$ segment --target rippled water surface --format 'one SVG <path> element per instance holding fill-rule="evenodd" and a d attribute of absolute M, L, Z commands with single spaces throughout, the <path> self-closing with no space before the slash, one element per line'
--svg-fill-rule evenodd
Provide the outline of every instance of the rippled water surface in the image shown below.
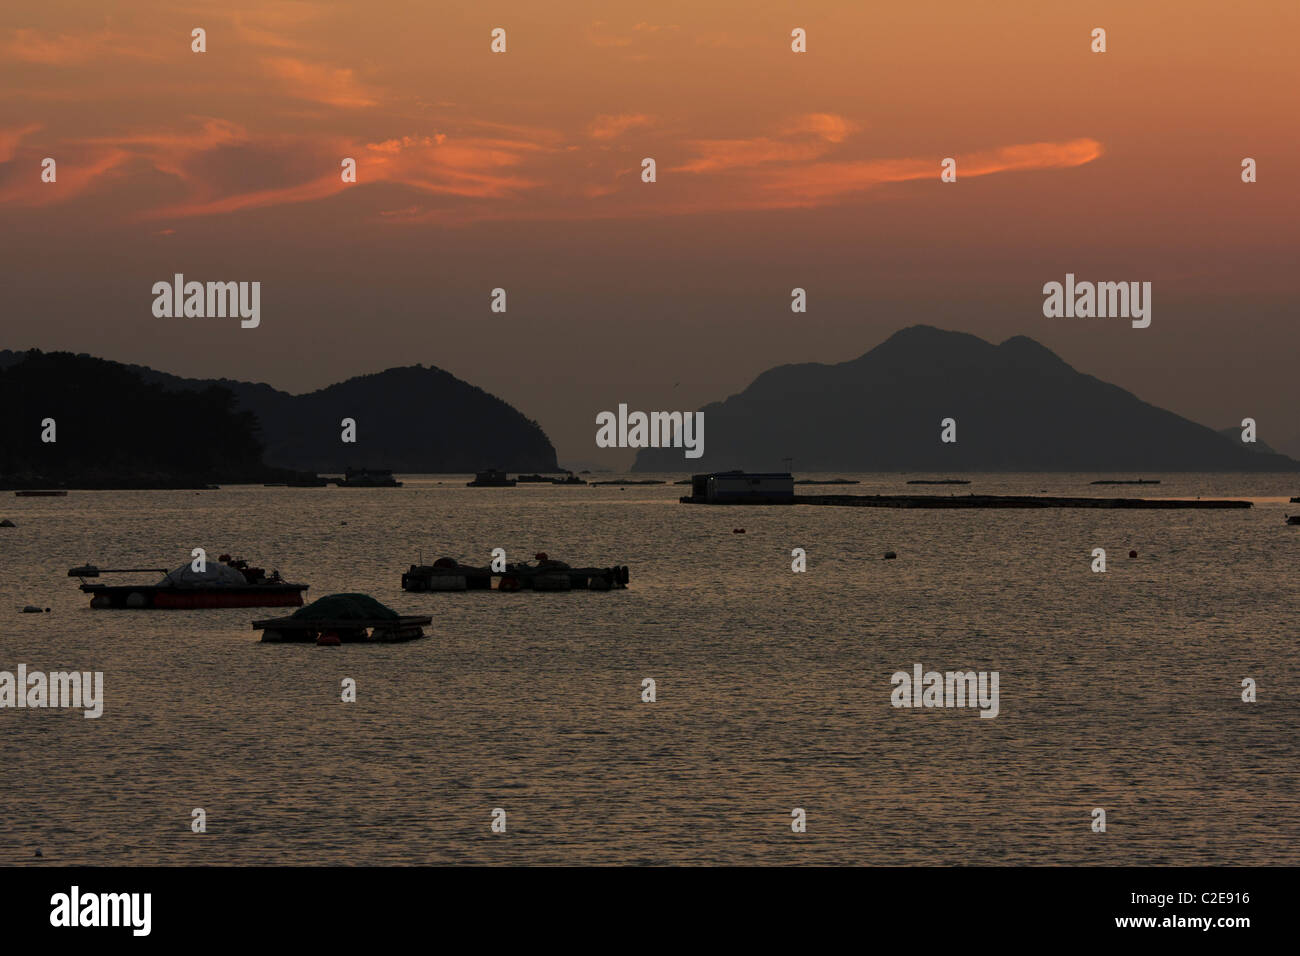
<path fill-rule="evenodd" d="M 1143 494 L 1252 497 L 1251 511 L 938 510 L 684 506 L 677 486 L 468 488 L 449 475 L 409 479 L 401 490 L 227 488 L 201 492 L 72 492 L 65 498 L 0 498 L 0 574 L 0 670 L 103 670 L 105 714 L 89 721 L 78 711 L 0 709 L 0 862 L 53 864 L 472 863 L 1300 864 L 1300 772 L 1297 768 L 1300 528 L 1283 524 L 1298 476 L 1170 476 Z M 92 611 L 66 570 L 75 565 L 176 567 L 197 547 L 237 553 L 311 585 L 308 597 L 363 590 L 404 613 L 432 613 L 431 638 L 400 645 L 261 645 L 249 621 L 281 611 Z M 540 549 L 576 565 L 630 565 L 627 592 L 403 594 L 399 575 L 413 561 L 447 555 L 485 565 L 496 546 L 515 560 Z M 892 709 L 890 675 L 919 661 L 928 670 L 999 670 L 1000 716 L 981 720 L 976 710 Z M 844 492 L 1126 494 L 1140 489 L 1088 487 L 1090 476 L 988 476 L 959 489 L 905 487 L 902 476 L 874 475 Z M 807 809 L 808 833 L 791 833 L 791 808 Z M 356 679 L 358 703 L 340 703 L 342 678 Z M 807 549 L 808 573 L 791 573 L 793 547 Z M 207 810 L 208 833 L 189 831 L 193 808 Z M 1090 572 L 1094 547 L 1107 549 L 1108 573 Z M 1242 678 L 1258 682 L 1258 703 L 1240 701 Z M 508 833 L 489 832 L 495 807 L 507 810 Z M 1106 808 L 1107 833 L 1091 832 L 1092 808 Z M 658 702 L 640 702 L 644 677 L 657 680 Z M 51 607 L 50 614 L 18 614 L 24 603 Z"/>

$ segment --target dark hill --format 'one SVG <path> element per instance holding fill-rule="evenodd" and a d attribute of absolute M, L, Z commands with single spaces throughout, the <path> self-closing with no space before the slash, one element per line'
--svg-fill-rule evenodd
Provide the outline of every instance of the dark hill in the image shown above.
<path fill-rule="evenodd" d="M 912 472 L 1057 471 L 1154 473 L 1168 471 L 1300 471 L 1300 463 L 1276 454 L 1245 449 L 1211 429 L 1151 405 L 1124 390 L 1077 371 L 1039 343 L 1020 335 L 995 345 L 969 334 L 916 325 L 900 331 L 859 358 L 833 365 L 814 363 L 780 366 L 762 373 L 742 393 L 705 407 L 705 456 L 686 460 L 681 449 L 641 449 L 635 471 L 782 470 L 782 458 L 792 457 L 798 471 L 907 471 Z M 951 417 L 957 420 L 957 443 L 941 443 L 941 420 Z"/>
<path fill-rule="evenodd" d="M 140 366 L 118 366 L 170 392 L 218 387 L 235 395 L 237 410 L 253 414 L 260 424 L 266 463 L 285 468 L 337 473 L 348 467 L 388 468 L 403 473 L 472 472 L 493 466 L 511 471 L 558 472 L 555 448 L 539 426 L 502 400 L 439 369 L 415 365 L 353 378 L 304 395 L 293 395 L 264 384 L 221 379 L 188 379 Z M 343 418 L 356 420 L 356 444 L 341 442 Z M 24 353 L 0 352 L 0 369 L 18 360 Z"/>
<path fill-rule="evenodd" d="M 1246 443 L 1241 441 L 1242 430 L 1241 426 L 1230 426 L 1217 431 L 1223 436 L 1234 444 L 1250 451 L 1272 454 L 1279 454 L 1279 452 L 1267 443 L 1258 440 L 1253 443 Z"/>
<path fill-rule="evenodd" d="M 123 365 L 85 356 L 35 352 L 7 356 L 0 369 L 0 488 L 68 487 L 89 488 L 201 487 L 207 483 L 283 480 L 296 476 L 264 465 L 255 416 L 237 409 L 235 395 L 215 385 L 191 390 L 168 391 Z M 42 441 L 44 420 L 53 419 L 53 442 Z"/>
<path fill-rule="evenodd" d="M 412 365 L 354 378 L 305 395 L 265 394 L 250 390 L 241 397 L 242 405 L 255 411 L 262 421 L 268 447 L 267 461 L 289 467 L 338 472 L 347 466 L 386 467 L 405 473 L 472 472 L 490 467 L 521 471 L 558 471 L 555 449 L 539 425 L 500 399 L 439 369 Z M 341 443 L 341 420 L 349 417 L 357 422 L 357 444 Z"/>

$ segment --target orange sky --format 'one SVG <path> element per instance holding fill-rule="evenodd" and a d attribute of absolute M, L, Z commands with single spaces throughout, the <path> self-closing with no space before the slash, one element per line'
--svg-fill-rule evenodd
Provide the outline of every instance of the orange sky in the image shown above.
<path fill-rule="evenodd" d="M 0 347 L 67 348 L 190 374 L 251 378 L 297 391 L 394 364 L 433 363 L 504 397 L 541 422 L 567 460 L 596 462 L 594 412 L 611 407 L 692 408 L 743 388 L 760 370 L 784 361 L 851 359 L 902 326 L 922 321 L 996 338 L 1027 333 L 1082 369 L 1218 428 L 1254 416 L 1265 442 L 1298 434 L 1295 312 L 1297 55 L 1300 4 L 1285 2 L 968 3 L 754 2 L 243 2 L 55 2 L 0 12 L 0 217 L 8 303 Z M 261 280 L 264 318 L 256 331 L 217 321 L 154 319 L 149 287 L 177 271 L 198 279 Z M 1154 283 L 1152 327 L 1043 318 L 1040 287 L 1065 275 Z M 809 314 L 789 313 L 791 287 L 808 289 Z M 507 288 L 509 313 L 488 313 L 489 290 Z M 958 183 L 939 183 L 939 161 L 957 158 Z M 1240 183 L 1243 156 L 1258 159 L 1259 183 Z M 359 183 L 340 182 L 339 161 L 356 157 Z M 58 183 L 39 181 L 44 156 L 58 160 Z M 507 30 L 507 53 L 489 52 L 491 28 Z M 657 160 L 658 183 L 640 182 L 640 160 Z M 790 52 L 792 28 L 807 30 L 808 53 Z M 1107 29 L 1108 52 L 1091 53 L 1089 32 Z M 207 29 L 207 53 L 190 52 L 192 28 Z"/>

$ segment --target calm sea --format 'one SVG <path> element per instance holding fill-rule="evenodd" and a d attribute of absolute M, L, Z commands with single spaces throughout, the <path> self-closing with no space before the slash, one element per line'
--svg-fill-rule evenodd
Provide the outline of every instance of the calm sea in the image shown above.
<path fill-rule="evenodd" d="M 849 508 L 724 508 L 679 505 L 680 486 L 464 488 L 465 477 L 415 477 L 396 490 L 230 487 L 204 492 L 72 492 L 65 498 L 0 498 L 0 576 L 0 669 L 104 671 L 104 715 L 93 721 L 74 711 L 0 709 L 0 862 L 27 864 L 515 863 L 1300 864 L 1300 763 L 1297 759 L 1300 528 L 1284 525 L 1300 476 L 1178 475 L 1151 489 L 1090 488 L 1090 476 L 990 475 L 958 489 L 906 487 L 903 476 L 871 475 L 847 492 L 1126 494 L 1251 497 L 1251 511 L 946 511 Z M 236 553 L 312 586 L 307 598 L 363 590 L 402 612 L 433 614 L 432 637 L 403 645 L 261 645 L 249 621 L 281 611 L 92 611 L 66 570 L 75 565 L 177 567 L 195 546 Z M 498 546 L 514 561 L 542 551 L 576 565 L 628 564 L 631 588 L 614 592 L 404 594 L 399 577 L 410 563 L 446 555 L 484 565 Z M 1001 712 L 891 708 L 891 674 L 919 663 L 927 670 L 998 670 Z M 358 702 L 340 703 L 341 680 L 356 680 Z M 807 550 L 807 573 L 791 572 L 792 548 Z M 1258 682 L 1258 703 L 1240 701 L 1245 677 Z M 1108 572 L 1090 571 L 1095 547 L 1107 549 Z M 506 810 L 507 833 L 490 832 L 493 808 Z M 807 833 L 791 833 L 794 807 L 807 811 Z M 190 832 L 193 809 L 206 810 L 207 833 Z M 657 681 L 657 702 L 640 701 L 645 677 Z M 1092 810 L 1106 810 L 1107 833 L 1092 832 Z M 25 603 L 51 607 L 51 614 L 18 614 Z"/>

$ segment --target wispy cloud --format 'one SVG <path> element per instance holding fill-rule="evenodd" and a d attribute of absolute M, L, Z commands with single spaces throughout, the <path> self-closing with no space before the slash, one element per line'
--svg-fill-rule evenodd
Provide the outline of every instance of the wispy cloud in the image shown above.
<path fill-rule="evenodd" d="M 779 135 L 745 138 L 692 140 L 688 144 L 699 156 L 674 167 L 673 171 L 704 173 L 751 167 L 772 163 L 808 163 L 826 154 L 836 145 L 844 141 L 856 127 L 844 117 L 826 113 L 803 114 L 789 122 Z"/>
<path fill-rule="evenodd" d="M 588 134 L 591 138 L 599 140 L 607 140 L 616 138 L 633 129 L 651 126 L 654 122 L 651 116 L 640 113 L 603 114 L 596 117 L 588 127 Z"/>
<path fill-rule="evenodd" d="M 0 43 L 0 58 L 22 63 L 52 66 L 66 66 L 113 58 L 130 58 L 157 59 L 158 55 L 141 47 L 137 39 L 106 29 L 94 32 L 70 33 L 56 33 L 28 28 L 16 28 L 8 31 Z"/>
<path fill-rule="evenodd" d="M 786 131 L 787 135 L 812 134 L 831 143 L 840 143 L 857 130 L 859 126 L 842 116 L 831 113 L 808 113 L 798 117 L 789 124 Z"/>
<path fill-rule="evenodd" d="M 677 33 L 681 28 L 676 24 L 664 25 L 642 21 L 629 26 L 619 27 L 611 26 L 607 21 L 599 20 L 591 23 L 587 28 L 587 39 L 593 46 L 607 48 L 628 48 L 660 35 L 669 35 Z"/>
<path fill-rule="evenodd" d="M 939 179 L 939 156 L 812 163 L 800 167 L 772 171 L 754 182 L 777 205 L 814 205 L 826 203 L 838 197 L 887 184 L 926 179 Z M 1094 139 L 1082 138 L 1063 142 L 1042 142 L 1013 145 L 956 156 L 959 179 L 1009 172 L 1074 167 L 1091 162 L 1102 155 L 1102 145 Z"/>
<path fill-rule="evenodd" d="M 18 206 L 39 207 L 70 201 L 106 181 L 111 173 L 120 172 L 133 157 L 128 150 L 109 147 L 101 148 L 81 146 L 56 150 L 57 180 L 49 184 L 41 180 L 40 154 L 33 152 L 22 157 L 27 162 L 13 161 L 0 168 L 0 205 L 12 204 Z"/>
<path fill-rule="evenodd" d="M 43 128 L 42 124 L 34 123 L 14 128 L 6 128 L 0 127 L 0 162 L 7 163 L 13 159 L 20 143 L 26 136 Z"/>
<path fill-rule="evenodd" d="M 265 0 L 249 10 L 234 9 L 230 13 L 230 19 L 235 34 L 241 41 L 252 45 L 277 49 L 295 49 L 303 46 L 302 32 L 304 27 L 320 19 L 323 11 L 319 5 L 305 0 Z"/>
<path fill-rule="evenodd" d="M 365 192 L 378 184 L 409 191 L 406 202 L 390 189 L 380 194 L 367 215 L 387 223 L 643 217 L 829 205 L 893 183 L 939 178 L 938 156 L 865 157 L 859 122 L 834 112 L 801 113 L 750 136 L 691 139 L 641 113 L 602 114 L 571 131 L 476 119 L 459 120 L 442 129 L 377 138 L 353 138 L 319 130 L 288 133 L 255 130 L 215 117 L 188 117 L 179 125 L 128 129 L 112 135 L 31 142 L 41 123 L 0 128 L 0 202 L 31 206 L 63 202 L 130 177 L 164 176 L 173 186 L 154 190 L 167 200 L 126 214 L 128 219 L 173 220 L 328 200 L 347 190 Z M 957 154 L 959 178 L 1079 166 L 1102 155 L 1102 144 L 1091 139 L 1016 144 Z M 349 71 L 333 71 L 312 89 L 317 99 L 350 108 L 370 100 Z M 280 58 L 281 76 L 289 84 L 310 83 L 314 74 L 295 58 Z M 639 156 L 660 156 L 660 183 L 651 189 L 639 181 Z M 58 186 L 39 182 L 39 160 L 44 154 L 59 157 Z M 339 163 L 345 156 L 357 160 L 358 182 L 342 183 Z M 638 147 L 634 154 L 607 146 L 636 131 Z M 605 148 L 581 148 L 592 140 Z"/>
<path fill-rule="evenodd" d="M 333 67 L 290 56 L 264 57 L 261 64 L 266 75 L 278 82 L 286 93 L 298 99 L 349 109 L 371 107 L 378 104 L 378 94 L 361 83 L 352 68 Z"/>

